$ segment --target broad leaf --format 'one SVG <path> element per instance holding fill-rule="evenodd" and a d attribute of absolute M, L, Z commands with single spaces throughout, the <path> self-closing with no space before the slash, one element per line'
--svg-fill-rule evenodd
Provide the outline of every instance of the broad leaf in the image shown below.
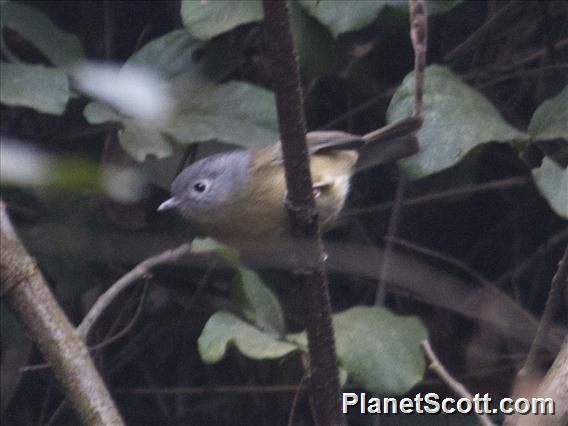
<path fill-rule="evenodd" d="M 181 14 L 184 25 L 195 38 L 202 40 L 207 40 L 232 29 L 242 24 L 259 21 L 263 18 L 262 4 L 260 0 L 216 0 L 214 1 L 182 1 Z"/>
<path fill-rule="evenodd" d="M 50 60 L 53 65 L 65 67 L 82 60 L 85 56 L 84 52 L 78 37 L 72 34 L 63 31 L 56 27 L 49 17 L 41 12 L 20 2 L 10 2 L 0 2 L 0 25 L 2 29 L 7 28 L 17 32 L 36 47 Z M 2 49 L 4 52 L 7 48 L 2 38 Z"/>
<path fill-rule="evenodd" d="M 39 65 L 13 64 L 2 62 L 0 65 L 1 69 L 0 78 L 0 103 L 7 105 L 28 107 L 40 112 L 59 115 L 63 113 L 65 109 L 70 96 L 68 81 L 67 77 L 62 70 Z"/>
<path fill-rule="evenodd" d="M 490 142 L 509 142 L 526 139 L 526 135 L 506 123 L 496 108 L 481 94 L 462 82 L 457 76 L 448 69 L 437 65 L 426 68 L 423 110 L 424 124 L 419 133 L 420 151 L 413 156 L 402 160 L 399 163 L 405 175 L 412 179 L 422 178 L 453 166 L 457 163 L 476 146 Z M 390 122 L 412 115 L 414 108 L 414 72 L 407 75 L 391 100 L 387 113 Z"/>
<path fill-rule="evenodd" d="M 240 50 L 230 47 L 225 39 L 220 39 L 205 43 L 197 40 L 185 29 L 170 32 L 148 43 L 130 57 L 126 63 L 125 68 L 132 66 L 147 68 L 158 74 L 167 81 L 180 76 L 187 79 L 218 81 L 224 77 L 238 66 L 242 59 Z"/>
<path fill-rule="evenodd" d="M 284 318 L 281 306 L 276 297 L 255 272 L 247 268 L 240 267 L 234 283 L 233 292 L 233 299 L 239 307 L 244 317 L 264 331 L 280 336 L 284 335 L 285 329 Z"/>
<path fill-rule="evenodd" d="M 541 167 L 532 170 L 533 179 L 539 191 L 547 201 L 553 211 L 563 218 L 568 219 L 568 168 L 563 168 L 555 162 L 547 157 L 544 156 Z"/>
<path fill-rule="evenodd" d="M 347 370 L 351 380 L 376 394 L 386 394 L 397 395 L 404 394 L 423 379 L 425 368 L 425 360 L 419 343 L 427 338 L 427 332 L 417 318 L 396 316 L 385 309 L 366 307 L 355 307 L 334 316 L 333 321 L 335 332 L 338 355 L 342 367 Z"/>
<path fill-rule="evenodd" d="M 388 2 L 380 1 L 372 1 L 326 0 L 302 0 L 301 4 L 309 13 L 317 19 L 336 37 L 345 32 L 357 30 L 366 26 L 373 22 L 382 8 L 388 5 Z"/>
<path fill-rule="evenodd" d="M 420 345 L 421 341 L 427 339 L 427 331 L 417 318 L 397 316 L 382 308 L 358 306 L 334 315 L 333 320 L 338 358 L 341 368 L 347 371 L 350 380 L 374 394 L 389 395 L 400 395 L 405 393 L 422 380 L 425 369 L 425 361 Z M 298 343 L 300 347 L 306 348 L 306 334 L 288 335 L 290 341 Z"/>
<path fill-rule="evenodd" d="M 163 131 L 180 143 L 189 143 L 216 140 L 222 142 L 248 147 L 263 145 L 275 142 L 278 138 L 276 108 L 273 94 L 266 90 L 246 83 L 236 82 L 230 82 L 225 84 L 203 89 L 192 98 L 187 100 L 183 107 L 185 112 L 181 112 Z"/>
<path fill-rule="evenodd" d="M 203 362 L 210 364 L 220 361 L 224 356 L 229 346 L 234 346 L 244 355 L 253 359 L 273 359 L 280 358 L 298 349 L 296 345 L 276 339 L 272 334 L 264 332 L 231 313 L 224 311 L 219 311 L 208 320 L 198 340 L 198 351 Z"/>
<path fill-rule="evenodd" d="M 214 252 L 228 262 L 236 271 L 232 289 L 232 296 L 233 300 L 240 309 L 243 316 L 261 330 L 276 335 L 283 335 L 285 331 L 284 318 L 281 306 L 276 297 L 255 272 L 241 265 L 238 258 L 238 252 L 234 249 L 209 238 L 204 239 L 197 239 L 192 242 L 192 250 L 195 252 Z"/>
<path fill-rule="evenodd" d="M 334 0 L 303 0 L 299 3 L 336 37 L 346 32 L 358 30 L 374 22 L 384 7 L 391 7 L 408 14 L 408 2 L 397 0 L 365 1 Z M 444 0 L 437 1 L 428 1 L 427 4 L 428 15 L 445 14 L 463 0 L 456 0 L 452 1 Z"/>
<path fill-rule="evenodd" d="M 568 86 L 566 86 L 559 95 L 545 101 L 538 107 L 532 117 L 529 125 L 528 132 L 533 140 L 540 140 L 563 139 L 568 140 Z"/>
<path fill-rule="evenodd" d="M 295 2 L 291 2 L 290 7 L 291 23 L 292 31 L 294 36 L 295 48 L 298 54 L 298 58 L 302 71 L 312 78 L 315 78 L 331 74 L 337 71 L 344 62 L 347 55 L 347 43 L 333 38 L 326 28 L 309 15 L 305 9 Z"/>

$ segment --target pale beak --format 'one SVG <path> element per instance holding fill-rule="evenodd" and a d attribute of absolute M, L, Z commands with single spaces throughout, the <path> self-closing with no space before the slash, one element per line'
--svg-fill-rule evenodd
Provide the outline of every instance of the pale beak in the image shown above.
<path fill-rule="evenodd" d="M 172 197 L 161 203 L 157 210 L 158 211 L 162 211 L 176 207 L 179 203 L 179 199 L 178 201 L 175 197 Z"/>

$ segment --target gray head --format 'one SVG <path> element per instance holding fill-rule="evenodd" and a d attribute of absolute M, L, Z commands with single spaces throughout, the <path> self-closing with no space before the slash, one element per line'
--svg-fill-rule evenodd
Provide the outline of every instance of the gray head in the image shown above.
<path fill-rule="evenodd" d="M 172 197 L 165 201 L 159 206 L 158 211 L 174 208 L 178 208 L 182 215 L 189 219 L 196 220 L 200 222 L 207 222 L 222 214 L 231 203 L 233 198 L 246 184 L 251 154 L 249 150 L 236 150 L 230 152 L 214 155 L 201 160 L 184 169 L 173 181 L 171 189 Z"/>

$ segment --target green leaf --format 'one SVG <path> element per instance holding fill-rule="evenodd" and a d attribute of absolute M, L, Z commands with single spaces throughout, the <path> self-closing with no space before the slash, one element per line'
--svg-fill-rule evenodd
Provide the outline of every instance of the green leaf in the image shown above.
<path fill-rule="evenodd" d="M 343 33 L 360 29 L 372 23 L 380 12 L 389 3 L 382 1 L 372 1 L 326 0 L 302 0 L 300 4 L 313 16 L 319 21 L 336 37 Z"/>
<path fill-rule="evenodd" d="M 119 141 L 122 147 L 136 160 L 140 162 L 144 161 L 149 156 L 153 156 L 159 159 L 167 157 L 171 155 L 173 151 L 170 144 L 157 128 L 146 125 L 136 120 L 123 120 L 123 127 L 118 134 Z"/>
<path fill-rule="evenodd" d="M 568 84 L 560 94 L 543 102 L 536 110 L 532 117 L 529 125 L 528 132 L 533 140 L 540 140 L 563 139 L 568 140 Z"/>
<path fill-rule="evenodd" d="M 192 241 L 192 252 L 199 253 L 214 252 L 228 262 L 230 266 L 236 269 L 240 267 L 238 251 L 233 248 L 223 244 L 211 238 L 197 238 Z"/>
<path fill-rule="evenodd" d="M 351 380 L 366 389 L 376 394 L 400 395 L 405 393 L 424 378 L 425 362 L 420 342 L 427 339 L 427 333 L 424 327 L 417 318 L 397 316 L 382 308 L 364 307 L 355 307 L 334 316 L 333 322 L 335 331 L 337 351 L 341 365 L 348 373 Z"/>
<path fill-rule="evenodd" d="M 207 40 L 232 29 L 242 24 L 259 21 L 263 18 L 262 4 L 260 0 L 230 0 L 228 1 L 216 0 L 214 1 L 182 1 L 181 14 L 184 25 L 193 36 L 201 40 Z"/>
<path fill-rule="evenodd" d="M 182 75 L 184 78 L 202 80 L 219 81 L 238 66 L 242 59 L 241 52 L 237 49 L 228 47 L 228 40 L 223 38 L 205 43 L 197 40 L 186 29 L 179 29 L 166 34 L 148 43 L 130 57 L 124 67 L 133 66 L 147 68 L 158 74 L 167 81 Z"/>
<path fill-rule="evenodd" d="M 63 113 L 70 96 L 68 81 L 66 75 L 62 70 L 39 65 L 13 64 L 1 62 L 0 83 L 0 102 L 7 105 L 28 107 L 40 112 L 59 115 Z"/>
<path fill-rule="evenodd" d="M 246 83 L 236 82 L 230 82 L 225 84 L 203 89 L 193 97 L 187 101 L 183 108 L 185 112 L 181 112 L 163 131 L 180 143 L 189 143 L 209 141 L 213 140 L 248 147 L 258 146 L 273 143 L 278 140 L 276 108 L 273 94 L 269 91 Z"/>
<path fill-rule="evenodd" d="M 337 71 L 345 61 L 347 54 L 347 47 L 345 42 L 341 42 L 333 38 L 327 30 L 318 22 L 307 14 L 305 9 L 295 2 L 290 3 L 291 26 L 294 37 L 295 46 L 302 71 L 312 78 L 315 78 L 331 74 Z"/>
<path fill-rule="evenodd" d="M 280 303 L 276 297 L 255 272 L 247 268 L 240 267 L 233 287 L 233 299 L 239 307 L 244 317 L 262 330 L 280 336 L 284 335 L 285 330 L 284 317 Z"/>
<path fill-rule="evenodd" d="M 278 340 L 273 335 L 264 332 L 234 315 L 226 311 L 219 311 L 212 316 L 207 322 L 198 340 L 198 351 L 203 362 L 210 364 L 220 361 L 224 356 L 229 346 L 234 346 L 244 355 L 253 359 L 274 359 L 282 357 L 298 349 L 296 345 Z"/>
<path fill-rule="evenodd" d="M 284 318 L 281 306 L 276 297 L 255 272 L 240 265 L 238 252 L 234 249 L 209 238 L 205 239 L 195 239 L 192 244 L 192 251 L 197 252 L 214 252 L 227 261 L 237 271 L 232 288 L 233 292 L 233 300 L 240 309 L 244 317 L 262 330 L 277 335 L 283 335 L 285 330 Z"/>
<path fill-rule="evenodd" d="M 83 112 L 83 115 L 89 124 L 93 124 L 93 125 L 106 123 L 109 122 L 120 122 L 122 118 L 113 108 L 106 104 L 101 102 L 92 102 L 87 104 Z"/>
<path fill-rule="evenodd" d="M 568 219 L 568 168 L 561 168 L 556 162 L 544 156 L 541 167 L 532 170 L 533 179 L 539 191 L 547 201 L 553 211 L 563 218 Z"/>
<path fill-rule="evenodd" d="M 419 179 L 451 167 L 456 164 L 476 146 L 490 142 L 509 142 L 526 139 L 526 135 L 506 123 L 497 110 L 484 96 L 465 84 L 447 68 L 435 65 L 426 68 L 423 109 L 424 124 L 419 133 L 420 152 L 399 162 L 404 174 L 411 179 Z M 414 72 L 406 76 L 402 84 L 398 89 L 392 99 L 387 112 L 387 117 L 390 122 L 412 115 L 414 108 Z"/>
<path fill-rule="evenodd" d="M 405 393 L 422 380 L 425 369 L 425 362 L 420 342 L 427 339 L 427 331 L 417 318 L 397 316 L 382 308 L 358 306 L 334 315 L 333 320 L 339 366 L 347 372 L 350 380 L 374 394 L 391 395 L 400 395 Z M 300 334 L 288 335 L 288 339 L 302 348 L 307 347 L 306 332 Z"/>
<path fill-rule="evenodd" d="M 0 2 L 0 25 L 2 29 L 7 28 L 17 32 L 39 49 L 51 62 L 55 66 L 67 67 L 75 63 L 84 59 L 85 55 L 78 37 L 72 34 L 63 31 L 56 27 L 48 16 L 39 11 L 34 9 L 19 2 Z M 2 51 L 5 52 L 7 48 L 2 38 Z"/>

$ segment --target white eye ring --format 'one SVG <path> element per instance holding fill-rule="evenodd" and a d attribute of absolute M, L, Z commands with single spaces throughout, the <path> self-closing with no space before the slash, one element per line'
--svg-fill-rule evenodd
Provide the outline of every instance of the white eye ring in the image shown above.
<path fill-rule="evenodd" d="M 197 192 L 202 193 L 207 189 L 207 184 L 202 181 L 197 181 L 193 186 L 193 190 Z"/>

